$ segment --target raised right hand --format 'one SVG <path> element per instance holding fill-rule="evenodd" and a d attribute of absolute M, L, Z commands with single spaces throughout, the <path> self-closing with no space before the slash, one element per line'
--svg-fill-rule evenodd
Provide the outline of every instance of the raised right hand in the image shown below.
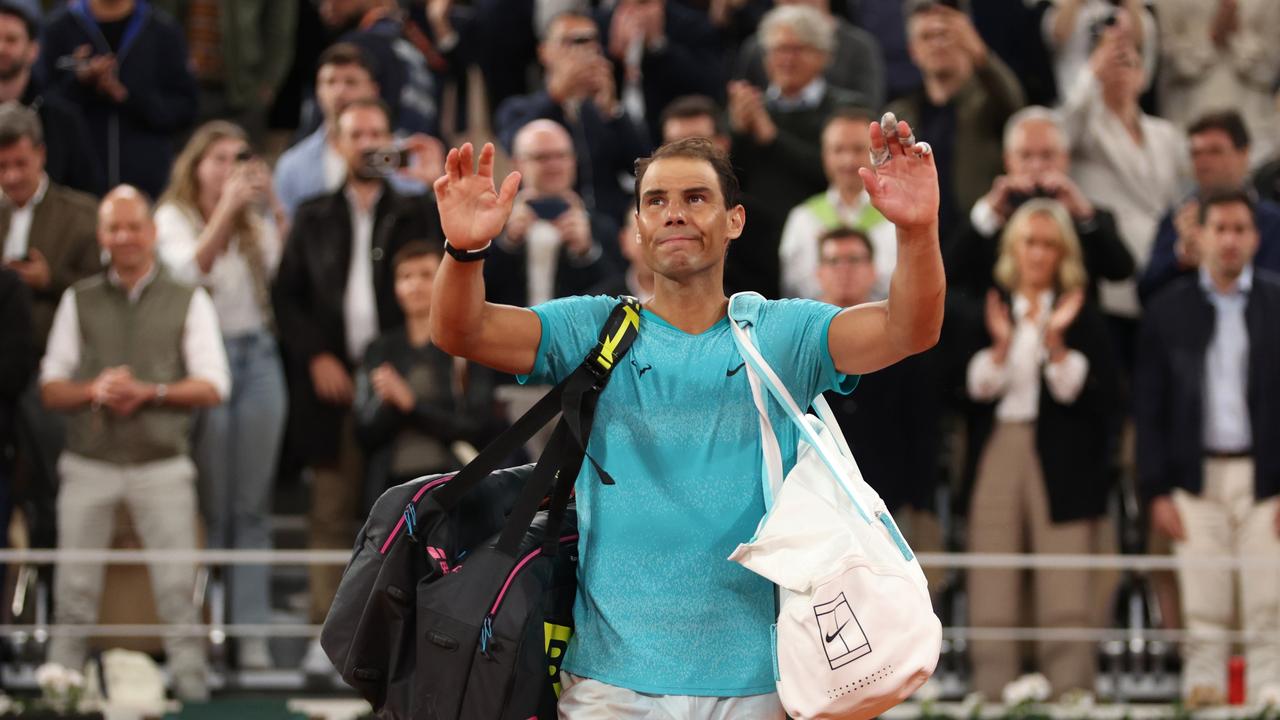
<path fill-rule="evenodd" d="M 450 245 L 461 250 L 476 250 L 482 248 L 501 232 L 510 214 L 521 178 L 519 172 L 512 172 L 503 181 L 500 189 L 495 190 L 493 171 L 495 149 L 491 143 L 485 143 L 479 157 L 478 168 L 473 171 L 474 151 L 471 142 L 450 150 L 445 163 L 445 174 L 433 184 L 444 234 Z"/>

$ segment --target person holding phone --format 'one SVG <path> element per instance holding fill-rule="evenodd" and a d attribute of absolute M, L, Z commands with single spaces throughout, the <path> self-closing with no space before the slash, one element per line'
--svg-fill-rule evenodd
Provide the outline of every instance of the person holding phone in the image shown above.
<path fill-rule="evenodd" d="M 203 514 L 207 521 L 210 547 L 263 550 L 271 548 L 270 519 L 276 464 L 284 431 L 286 399 L 283 370 L 275 337 L 269 288 L 282 255 L 277 213 L 263 212 L 279 204 L 271 190 L 269 169 L 249 149 L 246 131 L 232 123 L 215 120 L 199 127 L 175 162 L 169 187 L 155 213 L 158 255 L 175 279 L 210 290 L 232 375 L 232 392 L 225 403 L 203 411 L 197 426 L 193 451 L 199 471 Z M 228 569 L 231 622 L 263 625 L 271 621 L 268 565 L 237 565 Z M 266 637 L 237 637 L 235 661 L 241 669 L 263 669 L 273 665 Z"/>
<path fill-rule="evenodd" d="M 510 97 L 497 107 L 494 118 L 494 131 L 503 148 L 514 154 L 516 133 L 535 119 L 550 119 L 572 132 L 576 163 L 575 188 L 589 212 L 602 212 L 617 221 L 626 213 L 629 205 L 629 195 L 617 180 L 620 175 L 632 174 L 634 158 L 648 153 L 650 146 L 648 135 L 629 118 L 619 98 L 613 65 L 604 54 L 599 28 L 591 16 L 574 12 L 557 15 L 550 23 L 537 51 L 545 72 L 544 88 L 527 95 Z"/>
<path fill-rule="evenodd" d="M 496 239 L 491 257 L 485 268 L 489 287 L 495 301 L 520 305 L 535 304 L 559 297 L 582 293 L 619 273 L 621 263 L 616 239 L 619 225 L 600 213 L 589 213 L 579 195 L 573 191 L 576 159 L 571 138 L 565 128 L 550 120 L 536 120 L 521 128 L 514 140 L 514 161 L 524 181 L 504 232 Z"/>

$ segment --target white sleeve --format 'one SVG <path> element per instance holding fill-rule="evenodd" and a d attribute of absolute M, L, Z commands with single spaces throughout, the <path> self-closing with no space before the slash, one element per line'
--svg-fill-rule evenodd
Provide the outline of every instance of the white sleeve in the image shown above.
<path fill-rule="evenodd" d="M 809 290 L 816 284 L 817 263 L 819 254 L 817 248 L 817 226 L 811 219 L 811 214 L 802 206 L 797 206 L 790 211 L 784 225 L 779 246 L 779 257 L 781 269 L 782 293 L 784 297 L 804 298 L 810 296 Z"/>
<path fill-rule="evenodd" d="M 155 212 L 154 218 L 156 229 L 156 244 L 158 256 L 174 278 L 189 285 L 200 285 L 207 275 L 200 271 L 196 258 L 199 243 L 199 239 L 194 225 L 181 209 L 172 203 L 164 203 Z"/>
<path fill-rule="evenodd" d="M 47 343 L 46 352 L 41 362 L 40 373 L 40 383 L 44 384 L 54 381 L 71 379 L 79 367 L 81 343 L 79 328 L 78 312 L 74 288 L 68 288 L 63 294 L 55 313 Z"/>
<path fill-rule="evenodd" d="M 994 209 L 984 196 L 975 203 L 970 213 L 970 223 L 977 232 L 988 238 L 995 237 L 1003 225 L 1001 218 L 997 215 Z"/>
<path fill-rule="evenodd" d="M 224 402 L 230 395 L 231 381 L 228 363 L 215 309 L 209 296 L 203 288 L 196 288 L 189 304 L 183 332 L 182 351 L 188 377 L 209 381 L 215 388 Z"/>
<path fill-rule="evenodd" d="M 1097 114 L 1103 111 L 1100 82 L 1087 64 L 1079 74 L 1076 80 L 1066 91 L 1060 109 L 1060 120 L 1067 135 L 1068 143 L 1074 152 L 1082 146 L 1091 133 Z"/>
<path fill-rule="evenodd" d="M 273 217 L 259 217 L 255 224 L 258 230 L 258 236 L 263 255 L 268 278 L 272 280 L 275 276 L 282 257 L 283 242 L 277 225 Z"/>
<path fill-rule="evenodd" d="M 969 362 L 967 370 L 967 390 L 971 399 L 981 402 L 989 402 L 1003 395 L 1007 389 L 1009 381 L 1007 357 L 1005 365 L 1001 366 L 996 364 L 993 359 L 991 350 L 989 348 L 978 351 Z"/>
<path fill-rule="evenodd" d="M 1087 358 L 1077 350 L 1069 350 L 1060 361 L 1045 363 L 1043 372 L 1049 392 L 1058 403 L 1069 405 L 1075 402 L 1082 390 L 1089 371 L 1089 363 Z"/>

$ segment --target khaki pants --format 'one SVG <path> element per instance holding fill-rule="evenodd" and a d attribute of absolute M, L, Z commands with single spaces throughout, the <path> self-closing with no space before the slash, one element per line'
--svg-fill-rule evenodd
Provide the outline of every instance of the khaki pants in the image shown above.
<path fill-rule="evenodd" d="M 309 549 L 317 550 L 350 549 L 354 543 L 356 514 L 361 507 L 364 476 L 362 455 L 356 442 L 352 417 L 349 413 L 343 423 L 337 460 L 332 463 L 314 466 L 308 519 Z M 331 564 L 310 566 L 310 622 L 323 623 L 342 577 L 343 566 Z"/>
<path fill-rule="evenodd" d="M 998 423 L 981 457 L 969 517 L 969 552 L 980 553 L 1088 554 L 1094 551 L 1095 520 L 1055 523 L 1050 520 L 1045 484 L 1035 446 L 1034 423 Z M 1094 576 L 1089 570 L 1033 570 L 1034 624 L 1041 628 L 1090 626 Z M 1017 624 L 1023 605 L 1023 571 L 1019 569 L 970 569 L 968 573 L 970 624 L 975 627 L 1006 627 Z M 1093 643 L 1044 641 L 1037 645 L 1038 668 L 1049 680 L 1056 695 L 1073 688 L 1093 689 L 1096 663 Z M 1000 698 L 1004 685 L 1016 678 L 1021 668 L 1019 644 L 1005 641 L 974 641 L 971 652 L 974 688 L 990 698 Z"/>
<path fill-rule="evenodd" d="M 59 549 L 104 549 L 110 546 L 117 504 L 126 503 L 143 544 L 148 549 L 192 550 L 196 548 L 197 524 L 194 463 L 186 456 L 138 465 L 116 465 L 64 452 L 57 465 L 62 480 L 57 501 Z M 102 564 L 61 563 L 55 571 L 55 617 L 57 624 L 91 624 L 97 622 L 104 577 Z M 202 622 L 192 598 L 195 576 L 193 564 L 161 562 L 149 566 L 157 612 L 163 623 L 193 625 Z M 204 679 L 205 657 L 202 637 L 167 637 L 164 643 L 171 673 Z M 86 660 L 87 638 L 55 636 L 50 643 L 49 660 L 71 668 L 81 668 Z"/>
<path fill-rule="evenodd" d="M 1255 502 L 1253 463 L 1251 458 L 1206 460 L 1203 491 L 1199 497 L 1178 489 L 1172 495 L 1186 533 L 1186 541 L 1174 543 L 1174 554 L 1179 560 L 1209 556 L 1261 556 L 1273 559 L 1280 556 L 1280 541 L 1275 524 L 1280 497 Z M 1188 564 L 1177 571 L 1185 626 L 1192 637 L 1184 646 L 1183 693 L 1197 686 L 1207 686 L 1225 693 L 1228 644 L 1211 640 L 1212 633 L 1230 629 L 1236 602 L 1234 569 Z M 1258 699 L 1266 686 L 1280 687 L 1280 644 L 1274 636 L 1280 628 L 1280 569 L 1273 567 L 1246 568 L 1240 575 L 1241 616 L 1245 633 L 1255 639 L 1245 644 L 1247 693 L 1249 699 Z"/>

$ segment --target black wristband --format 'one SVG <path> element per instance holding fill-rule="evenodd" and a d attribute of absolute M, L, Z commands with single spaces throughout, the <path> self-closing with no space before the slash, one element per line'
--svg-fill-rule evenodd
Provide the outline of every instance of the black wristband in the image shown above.
<path fill-rule="evenodd" d="M 483 260 L 489 255 L 492 242 L 488 243 L 482 249 L 471 251 L 467 251 L 461 250 L 453 246 L 446 240 L 444 244 L 444 251 L 459 262 L 471 262 Z"/>

